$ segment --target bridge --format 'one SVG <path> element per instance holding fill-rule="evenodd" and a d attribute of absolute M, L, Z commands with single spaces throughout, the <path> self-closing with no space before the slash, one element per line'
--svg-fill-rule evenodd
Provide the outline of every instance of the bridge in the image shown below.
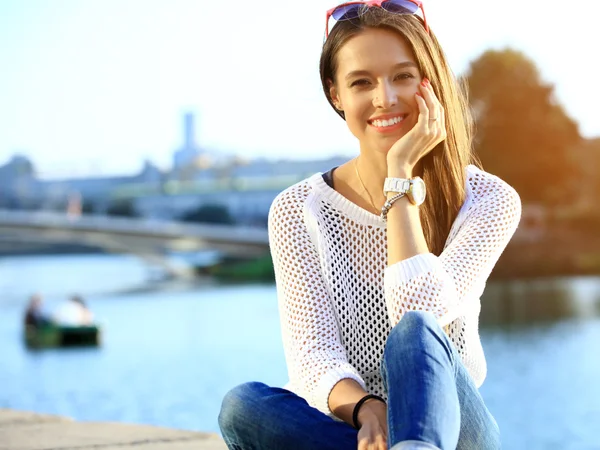
<path fill-rule="evenodd" d="M 171 274 L 177 276 L 189 276 L 192 270 L 168 262 L 164 255 L 174 252 L 197 252 L 207 250 L 216 251 L 227 257 L 251 258 L 265 255 L 269 251 L 267 230 L 263 228 L 222 225 L 170 222 L 148 219 L 117 218 L 113 216 L 85 215 L 79 216 L 53 212 L 0 210 L 0 238 L 13 242 L 73 243 L 91 245 L 110 251 L 132 253 L 161 266 Z"/>

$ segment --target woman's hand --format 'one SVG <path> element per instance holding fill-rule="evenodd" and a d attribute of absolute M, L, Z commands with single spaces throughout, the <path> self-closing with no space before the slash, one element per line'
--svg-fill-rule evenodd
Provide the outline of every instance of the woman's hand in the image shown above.
<path fill-rule="evenodd" d="M 414 127 L 394 144 L 390 149 L 387 156 L 388 176 L 398 176 L 393 173 L 397 172 L 404 173 L 406 177 L 412 176 L 412 171 L 416 164 L 438 144 L 446 139 L 445 116 L 444 109 L 437 98 L 429 81 L 425 77 L 419 87 L 419 91 L 415 95 L 419 111 L 418 119 Z"/>
<path fill-rule="evenodd" d="M 387 405 L 378 400 L 366 403 L 360 408 L 358 420 L 361 425 L 357 436 L 358 446 L 358 450 L 387 450 Z"/>

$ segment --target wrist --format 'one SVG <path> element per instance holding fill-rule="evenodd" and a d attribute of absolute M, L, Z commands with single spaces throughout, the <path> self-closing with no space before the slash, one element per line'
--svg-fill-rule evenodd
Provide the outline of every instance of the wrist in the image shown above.
<path fill-rule="evenodd" d="M 394 160 L 388 160 L 387 164 L 388 172 L 387 176 L 391 178 L 404 178 L 408 179 L 412 178 L 413 167 L 404 161 Z"/>
<path fill-rule="evenodd" d="M 368 399 L 360 408 L 357 417 L 357 421 L 359 426 L 372 422 L 373 423 L 378 423 L 380 419 L 379 415 L 387 413 L 387 404 L 381 400 L 375 399 Z"/>

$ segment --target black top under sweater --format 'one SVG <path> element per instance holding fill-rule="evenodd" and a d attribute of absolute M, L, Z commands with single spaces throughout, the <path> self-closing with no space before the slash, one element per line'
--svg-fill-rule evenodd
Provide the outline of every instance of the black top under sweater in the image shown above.
<path fill-rule="evenodd" d="M 322 174 L 323 179 L 327 185 L 334 189 L 333 176 L 333 172 L 336 168 L 336 167 L 331 169 L 327 172 Z"/>

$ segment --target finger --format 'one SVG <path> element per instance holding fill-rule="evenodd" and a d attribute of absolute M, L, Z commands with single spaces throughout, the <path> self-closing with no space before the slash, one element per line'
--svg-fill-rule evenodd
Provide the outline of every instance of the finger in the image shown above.
<path fill-rule="evenodd" d="M 418 93 L 415 94 L 418 107 L 419 113 L 417 121 L 417 125 L 424 127 L 428 127 L 429 116 L 430 114 L 429 110 L 423 96 Z"/>
<path fill-rule="evenodd" d="M 376 449 L 379 450 L 387 450 L 386 441 L 386 440 L 382 434 L 379 434 L 376 439 Z"/>
<path fill-rule="evenodd" d="M 437 142 L 442 142 L 446 137 L 446 132 L 445 111 L 443 107 L 440 102 L 436 100 L 437 105 L 436 108 L 436 112 L 432 114 L 431 118 L 435 117 L 438 119 L 435 121 L 429 121 L 432 125 L 431 129 L 434 130 Z"/>
<path fill-rule="evenodd" d="M 430 111 L 430 119 L 439 119 L 430 121 L 433 122 L 438 122 L 441 115 L 440 113 L 443 109 L 441 103 L 437 97 L 431 84 L 427 79 L 427 84 L 424 88 L 424 97 L 426 101 L 428 107 Z"/>
<path fill-rule="evenodd" d="M 437 98 L 436 98 L 430 83 L 425 77 L 420 85 L 420 90 L 430 112 L 431 113 L 435 112 L 436 108 L 436 104 Z M 431 117 L 436 117 L 432 115 Z"/>
<path fill-rule="evenodd" d="M 368 450 L 368 441 L 366 437 L 364 437 L 360 439 L 358 445 L 358 450 Z"/>
<path fill-rule="evenodd" d="M 439 110 L 441 109 L 441 105 L 429 80 L 426 80 L 426 86 L 421 85 L 423 92 L 423 96 L 425 100 L 430 113 L 429 119 L 431 120 L 431 124 L 433 125 L 436 120 L 432 120 L 430 119 L 437 119 L 439 116 Z"/>
<path fill-rule="evenodd" d="M 417 123 L 414 128 L 421 137 L 425 137 L 428 141 L 435 135 L 436 131 L 435 121 L 430 120 L 434 117 L 432 112 L 428 108 L 424 98 L 420 97 L 417 101 L 419 106 L 419 115 L 417 121 Z"/>
<path fill-rule="evenodd" d="M 440 107 L 441 107 L 441 103 L 438 98 L 435 92 L 435 90 L 433 86 L 429 80 L 428 79 L 425 87 L 425 91 L 429 94 L 429 99 L 434 106 L 435 108 Z"/>

